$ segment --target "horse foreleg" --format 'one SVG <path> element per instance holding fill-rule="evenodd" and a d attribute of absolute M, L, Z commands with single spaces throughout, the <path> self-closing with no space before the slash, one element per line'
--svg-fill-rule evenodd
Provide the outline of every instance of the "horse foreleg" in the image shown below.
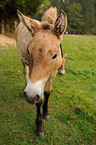
<path fill-rule="evenodd" d="M 50 118 L 48 112 L 48 101 L 50 94 L 51 93 L 45 92 L 44 91 L 45 102 L 44 100 L 43 109 L 43 118 L 47 121 L 49 121 Z"/>
<path fill-rule="evenodd" d="M 59 69 L 59 73 L 60 75 L 64 75 L 65 73 L 65 71 L 64 67 L 65 63 L 64 54 L 62 58 L 62 63 Z"/>
<path fill-rule="evenodd" d="M 64 75 L 65 73 L 65 65 L 64 67 L 65 63 L 65 58 L 63 58 L 67 56 L 67 54 L 63 54 L 61 42 L 60 44 L 61 53 L 62 59 L 62 63 L 59 69 L 59 73 L 60 75 Z"/>
<path fill-rule="evenodd" d="M 36 125 L 37 125 L 36 134 L 40 137 L 44 137 L 44 132 L 42 126 L 42 122 L 41 113 L 41 109 L 42 103 L 38 104 L 40 103 L 36 104 L 37 112 Z"/>
<path fill-rule="evenodd" d="M 57 71 L 56 71 L 52 73 L 48 80 L 46 85 L 44 89 L 45 91 L 44 90 L 44 95 L 45 99 L 43 105 L 43 118 L 47 121 L 49 121 L 50 117 L 49 119 L 48 106 L 48 101 L 50 94 L 52 86 L 52 83 L 57 73 Z"/>

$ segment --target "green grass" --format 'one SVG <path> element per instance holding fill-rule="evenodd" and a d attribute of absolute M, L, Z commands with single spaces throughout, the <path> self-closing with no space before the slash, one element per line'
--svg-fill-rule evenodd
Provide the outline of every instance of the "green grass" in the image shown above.
<path fill-rule="evenodd" d="M 43 127 L 45 134 L 45 138 L 40 139 L 35 133 L 36 127 L 35 123 L 36 113 L 35 105 L 31 105 L 25 102 L 23 95 L 23 91 L 25 86 L 25 82 L 22 70 L 22 65 L 18 54 L 17 49 L 10 45 L 9 48 L 10 49 L 0 50 L 0 145 L 60 145 L 96 145 L 96 36 L 69 36 L 65 35 L 62 43 L 63 47 L 63 52 L 69 54 L 66 58 L 66 63 L 65 68 L 66 72 L 64 76 L 57 75 L 54 81 L 49 102 L 50 122 L 43 121 Z"/>

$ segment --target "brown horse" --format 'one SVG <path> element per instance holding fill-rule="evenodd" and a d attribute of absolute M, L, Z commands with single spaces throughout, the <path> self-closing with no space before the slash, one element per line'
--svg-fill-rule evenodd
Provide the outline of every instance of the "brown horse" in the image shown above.
<path fill-rule="evenodd" d="M 18 10 L 18 15 L 21 21 L 17 29 L 17 45 L 20 57 L 24 66 L 24 70 L 27 84 L 24 91 L 24 95 L 25 99 L 28 103 L 35 104 L 36 104 L 37 112 L 36 124 L 37 126 L 36 132 L 39 137 L 44 137 L 44 134 L 42 126 L 41 109 L 42 106 L 43 110 L 43 118 L 48 121 L 49 120 L 48 107 L 48 99 L 51 91 L 52 83 L 56 75 L 58 70 L 62 64 L 62 59 L 60 45 L 63 35 L 63 34 L 66 29 L 67 25 L 67 18 L 65 12 L 61 10 L 60 13 L 55 22 L 55 24 L 51 24 L 47 21 L 41 22 L 38 21 L 25 16 L 19 11 Z M 30 37 L 31 34 L 31 39 Z"/>

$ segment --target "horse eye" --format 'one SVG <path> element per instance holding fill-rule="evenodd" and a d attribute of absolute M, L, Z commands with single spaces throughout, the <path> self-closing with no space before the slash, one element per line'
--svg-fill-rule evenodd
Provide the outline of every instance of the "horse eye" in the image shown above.
<path fill-rule="evenodd" d="M 51 58 L 54 59 L 57 57 L 57 54 L 56 54 Z"/>

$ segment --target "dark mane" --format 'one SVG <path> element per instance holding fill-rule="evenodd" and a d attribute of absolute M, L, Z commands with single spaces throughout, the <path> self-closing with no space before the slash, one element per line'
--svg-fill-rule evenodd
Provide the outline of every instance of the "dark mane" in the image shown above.
<path fill-rule="evenodd" d="M 54 26 L 54 25 L 49 23 L 48 21 L 44 21 L 46 22 L 42 22 L 40 28 L 38 29 L 43 29 L 43 30 L 47 29 L 51 29 L 52 30 Z"/>

